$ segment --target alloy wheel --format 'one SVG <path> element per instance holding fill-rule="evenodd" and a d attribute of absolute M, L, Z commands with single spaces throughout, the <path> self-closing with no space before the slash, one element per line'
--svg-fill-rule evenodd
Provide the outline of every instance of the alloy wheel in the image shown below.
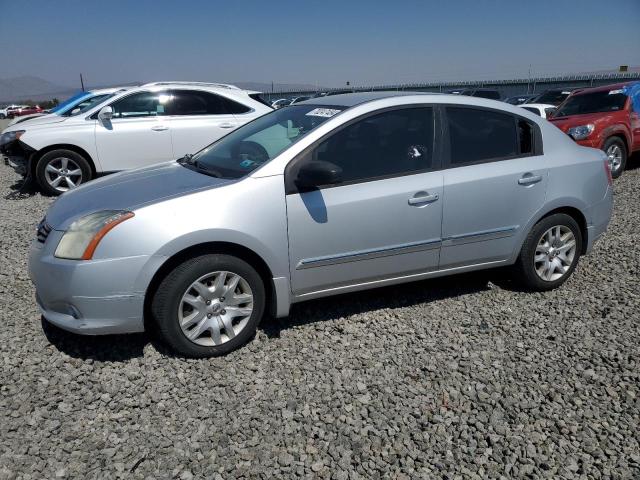
<path fill-rule="evenodd" d="M 48 184 L 57 191 L 64 192 L 70 189 L 74 188 L 82 183 L 82 171 L 79 165 L 72 159 L 64 157 L 55 158 L 48 163 L 45 168 L 45 177 Z"/>
<path fill-rule="evenodd" d="M 558 280 L 564 276 L 570 269 L 576 258 L 576 239 L 572 231 L 569 227 L 562 225 L 558 225 L 550 228 L 542 235 L 537 244 L 534 257 L 534 267 L 538 276 L 543 280 L 550 282 Z"/>
<path fill-rule="evenodd" d="M 622 164 L 622 150 L 619 145 L 615 144 L 610 145 L 605 152 L 608 158 L 609 164 L 612 172 L 617 172 L 620 168 Z"/>
<path fill-rule="evenodd" d="M 247 281 L 239 275 L 228 271 L 217 271 L 202 276 L 190 285 L 182 296 L 179 307 L 178 316 L 179 325 L 183 333 L 191 342 L 203 346 L 216 346 L 226 343 L 238 335 L 246 326 L 253 311 L 253 294 Z"/>

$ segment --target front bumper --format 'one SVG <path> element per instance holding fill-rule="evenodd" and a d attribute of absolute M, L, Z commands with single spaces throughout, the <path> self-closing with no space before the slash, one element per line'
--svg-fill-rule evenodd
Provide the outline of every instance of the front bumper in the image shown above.
<path fill-rule="evenodd" d="M 13 141 L 0 145 L 0 151 L 6 158 L 9 164 L 18 174 L 26 176 L 28 171 L 29 160 L 35 151 L 34 150 L 18 140 L 13 140 Z"/>
<path fill-rule="evenodd" d="M 587 244 L 585 249 L 585 253 L 590 253 L 592 250 L 597 240 L 605 233 L 611 218 L 613 210 L 613 188 L 609 186 L 605 195 L 602 200 L 592 205 L 589 209 L 589 215 L 591 219 L 591 224 L 587 226 Z"/>
<path fill-rule="evenodd" d="M 53 254 L 63 232 L 52 230 L 44 244 L 34 240 L 29 251 L 29 275 L 36 288 L 36 301 L 45 319 L 61 328 L 75 333 L 96 335 L 140 332 L 144 330 L 143 312 L 144 308 L 144 291 L 136 291 L 135 286 L 137 277 L 149 260 L 149 256 L 141 256 L 113 259 L 81 261 L 58 259 Z"/>

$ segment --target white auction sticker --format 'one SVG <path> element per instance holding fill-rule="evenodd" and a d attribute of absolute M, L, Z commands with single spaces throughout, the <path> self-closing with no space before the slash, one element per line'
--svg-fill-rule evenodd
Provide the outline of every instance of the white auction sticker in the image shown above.
<path fill-rule="evenodd" d="M 618 89 L 616 90 L 612 90 L 608 92 L 608 95 L 622 94 L 623 92 L 623 90 L 622 89 Z"/>
<path fill-rule="evenodd" d="M 316 108 L 305 114 L 308 116 L 330 117 L 331 117 L 340 112 L 341 111 L 336 109 L 322 108 Z"/>

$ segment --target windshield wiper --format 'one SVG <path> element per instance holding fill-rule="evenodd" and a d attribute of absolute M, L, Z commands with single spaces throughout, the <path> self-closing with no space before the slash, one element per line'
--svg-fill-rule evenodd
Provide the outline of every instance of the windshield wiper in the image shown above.
<path fill-rule="evenodd" d="M 211 168 L 204 164 L 202 164 L 196 160 L 191 163 L 199 172 L 218 178 L 222 178 L 222 173 L 216 170 Z"/>
<path fill-rule="evenodd" d="M 187 154 L 182 157 L 178 159 L 177 158 L 177 162 L 181 164 L 186 164 L 191 165 L 193 164 L 192 157 L 193 159 L 193 154 Z"/>

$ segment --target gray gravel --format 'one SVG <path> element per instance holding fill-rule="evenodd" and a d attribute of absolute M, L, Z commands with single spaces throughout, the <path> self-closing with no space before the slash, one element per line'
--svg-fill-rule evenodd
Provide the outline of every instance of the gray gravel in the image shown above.
<path fill-rule="evenodd" d="M 8 167 L 0 164 L 0 352 L 0 479 L 26 478 L 283 478 L 300 477 L 334 479 L 381 478 L 640 478 L 640 249 L 640 169 L 636 167 L 616 182 L 615 216 L 607 234 L 590 257 L 584 258 L 570 281 L 560 290 L 543 294 L 518 292 L 500 272 L 464 275 L 297 305 L 288 319 L 266 323 L 248 346 L 223 358 L 196 361 L 173 357 L 147 335 L 90 338 L 75 336 L 41 324 L 26 270 L 26 251 L 50 199 L 37 194 L 17 200 L 4 200 L 18 180 Z"/>

